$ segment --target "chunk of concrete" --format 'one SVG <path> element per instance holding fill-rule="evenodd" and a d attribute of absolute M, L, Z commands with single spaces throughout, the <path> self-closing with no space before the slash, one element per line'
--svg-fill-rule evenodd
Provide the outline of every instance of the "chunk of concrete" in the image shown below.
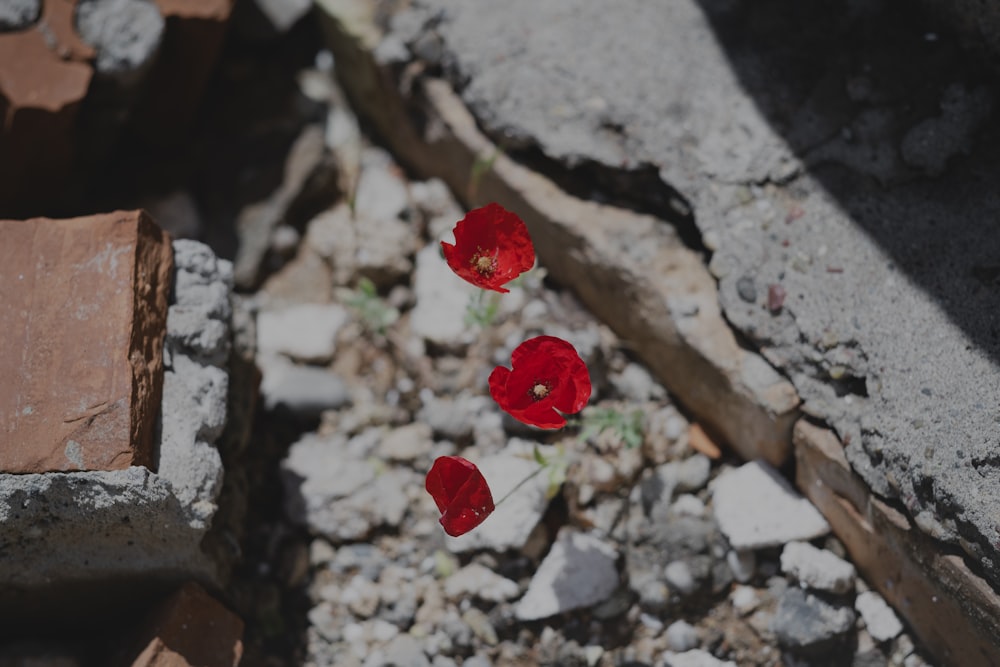
<path fill-rule="evenodd" d="M 0 350 L 0 375 L 9 379 L 0 386 L 0 422 L 4 423 L 5 441 L 0 450 L 0 472 L 21 473 L 79 470 L 120 470 L 136 464 L 154 468 L 153 431 L 161 396 L 166 309 L 173 260 L 169 238 L 144 213 L 133 211 L 64 220 L 0 220 L 0 325 L 7 343 Z"/>
<path fill-rule="evenodd" d="M 750 550 L 781 545 L 792 540 L 808 540 L 829 533 L 829 524 L 809 501 L 801 496 L 775 469 L 762 461 L 754 461 L 719 475 L 712 487 L 713 510 L 720 529 L 735 550 Z"/>

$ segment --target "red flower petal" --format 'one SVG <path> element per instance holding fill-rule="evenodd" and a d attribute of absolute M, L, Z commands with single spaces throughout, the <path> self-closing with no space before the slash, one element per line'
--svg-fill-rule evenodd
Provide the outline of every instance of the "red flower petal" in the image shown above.
<path fill-rule="evenodd" d="M 524 222 L 516 215 L 494 203 L 471 211 L 454 227 L 455 244 L 440 242 L 447 263 L 458 276 L 481 288 L 501 292 L 509 292 L 503 286 L 533 266 L 535 259 L 534 248 Z"/>
<path fill-rule="evenodd" d="M 426 477 L 425 488 L 432 497 L 442 515 L 439 521 L 448 535 L 456 537 L 468 532 L 482 523 L 495 509 L 492 495 L 483 475 L 475 465 L 466 459 L 455 456 L 444 456 L 436 459 Z"/>
<path fill-rule="evenodd" d="M 586 366 L 571 344 L 557 337 L 541 336 L 524 341 L 512 352 L 512 368 L 496 367 L 489 377 L 490 393 L 501 408 L 520 421 L 542 428 L 552 429 L 564 427 L 567 421 L 560 413 L 573 414 L 583 409 L 590 397 L 592 387 Z"/>

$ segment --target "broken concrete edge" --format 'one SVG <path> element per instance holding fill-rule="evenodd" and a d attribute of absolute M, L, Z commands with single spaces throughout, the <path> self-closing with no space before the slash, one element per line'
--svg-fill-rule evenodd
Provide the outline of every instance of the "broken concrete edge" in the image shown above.
<path fill-rule="evenodd" d="M 518 213 L 528 226 L 541 262 L 555 279 L 573 289 L 587 307 L 622 336 L 666 386 L 705 427 L 725 440 L 745 459 L 762 458 L 779 467 L 790 455 L 792 425 L 799 415 L 799 398 L 791 385 L 756 353 L 742 348 L 720 312 L 715 283 L 699 255 L 684 245 L 669 224 L 647 215 L 579 199 L 565 193 L 550 180 L 512 160 L 480 132 L 473 117 L 447 82 L 432 78 L 416 78 L 409 99 L 400 93 L 391 71 L 378 65 L 371 53 L 372 28 L 363 22 L 364 12 L 350 13 L 350 2 L 321 2 L 327 11 L 347 11 L 346 15 L 322 15 L 340 80 L 356 109 L 367 119 L 400 159 L 423 177 L 440 177 L 470 208 L 494 201 Z M 422 135 L 412 124 L 414 114 L 425 119 Z M 491 166 L 483 172 L 474 167 L 485 160 Z"/>
<path fill-rule="evenodd" d="M 148 595 L 193 578 L 212 590 L 222 590 L 238 554 L 247 494 L 246 482 L 235 465 L 223 479 L 222 460 L 237 462 L 244 453 L 249 435 L 248 419 L 256 394 L 255 372 L 252 366 L 253 330 L 243 325 L 233 333 L 230 322 L 253 321 L 237 300 L 231 303 L 232 269 L 230 262 L 217 259 L 208 247 L 193 241 L 174 241 L 173 246 L 176 262 L 164 353 L 165 366 L 162 408 L 158 430 L 157 473 L 140 466 L 113 471 L 0 475 L 0 570 L 0 618 L 5 632 L 16 632 L 41 620 L 70 621 L 87 608 L 88 617 L 106 617 Z M 223 366 L 240 369 L 239 384 L 228 383 Z M 239 420 L 226 420 L 227 404 Z"/>
<path fill-rule="evenodd" d="M 827 518 L 866 576 L 900 612 L 943 665 L 1000 665 L 1000 600 L 987 582 L 971 571 L 960 556 L 943 554 L 943 545 L 910 528 L 907 518 L 876 498 L 849 467 L 835 435 L 837 466 L 810 467 L 809 447 L 803 435 L 811 426 L 801 417 L 797 392 L 762 357 L 741 347 L 720 313 L 716 288 L 700 257 L 669 233 L 667 224 L 646 216 L 571 198 L 551 181 L 515 163 L 478 130 L 477 123 L 448 83 L 423 75 L 421 62 L 410 62 L 401 72 L 379 64 L 372 54 L 380 39 L 371 12 L 355 0 L 319 0 L 321 16 L 341 83 L 354 106 L 404 164 L 423 177 L 439 176 L 470 207 L 494 200 L 520 213 L 530 228 L 540 258 L 557 280 L 572 287 L 593 313 L 621 333 L 684 406 L 746 459 L 762 458 L 780 466 L 795 449 L 799 472 L 798 485 Z M 835 499 L 825 481 L 828 474 L 847 481 Z M 626 264 L 624 251 L 641 237 L 643 252 Z M 473 178 L 482 163 L 490 168 Z"/>
<path fill-rule="evenodd" d="M 1000 597 L 985 580 L 970 570 L 962 556 L 947 552 L 943 544 L 919 532 L 905 515 L 876 497 L 849 465 L 841 442 L 831 430 L 814 425 L 804 419 L 795 424 L 794 435 L 798 487 L 822 512 L 863 575 L 907 621 L 920 639 L 943 664 L 965 667 L 984 667 L 1000 664 Z"/>

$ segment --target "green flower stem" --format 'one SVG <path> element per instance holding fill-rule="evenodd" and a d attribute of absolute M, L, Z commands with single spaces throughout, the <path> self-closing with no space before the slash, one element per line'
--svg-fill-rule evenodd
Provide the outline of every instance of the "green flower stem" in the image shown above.
<path fill-rule="evenodd" d="M 495 506 L 498 506 L 515 492 L 535 477 L 549 466 L 549 464 L 540 466 L 534 471 L 522 480 L 499 500 L 495 502 Z"/>

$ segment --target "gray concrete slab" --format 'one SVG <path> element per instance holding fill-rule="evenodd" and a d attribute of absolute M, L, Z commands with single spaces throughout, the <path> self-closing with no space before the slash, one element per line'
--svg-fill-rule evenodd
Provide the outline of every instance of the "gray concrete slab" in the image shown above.
<path fill-rule="evenodd" d="M 795 383 L 809 413 L 830 423 L 845 442 L 852 466 L 879 495 L 898 503 L 924 532 L 958 546 L 995 585 L 1000 583 L 1000 406 L 1000 195 L 1000 124 L 992 119 L 997 83 L 969 61 L 945 32 L 898 3 L 814 3 L 668 0 L 660 3 L 577 0 L 570 2 L 421 0 L 394 21 L 394 38 L 445 72 L 487 133 L 510 154 L 554 172 L 578 176 L 592 197 L 622 201 L 695 226 L 719 285 L 720 299 L 728 319 Z M 672 198 L 683 197 L 692 218 Z"/>

